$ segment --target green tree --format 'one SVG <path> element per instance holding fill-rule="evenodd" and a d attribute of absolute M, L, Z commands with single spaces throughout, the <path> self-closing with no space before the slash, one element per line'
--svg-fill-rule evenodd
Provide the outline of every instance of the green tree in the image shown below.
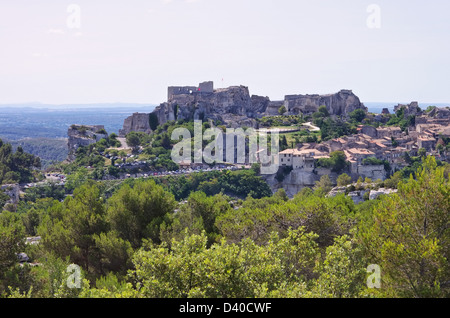
<path fill-rule="evenodd" d="M 49 213 L 44 217 L 42 222 L 38 229 L 38 233 L 42 238 L 41 245 L 48 251 L 53 252 L 57 255 L 64 258 L 69 256 L 71 261 L 83 267 L 88 272 L 97 270 L 90 265 L 95 264 L 96 253 L 95 252 L 95 236 L 107 230 L 107 225 L 105 219 L 105 211 L 99 188 L 94 185 L 84 185 L 75 190 L 73 198 L 69 197 L 62 203 L 57 202 L 49 209 Z"/>
<path fill-rule="evenodd" d="M 403 176 L 402 172 L 398 171 L 388 179 L 384 181 L 384 183 L 385 187 L 393 189 L 397 189 L 399 182 L 403 180 Z"/>
<path fill-rule="evenodd" d="M 4 211 L 0 215 L 0 282 L 4 279 L 6 272 L 12 268 L 18 261 L 17 253 L 24 252 L 25 234 L 25 230 L 20 218 L 17 214 Z M 9 286 L 3 286 L 4 290 Z M 0 290 L 2 288 L 0 283 Z"/>
<path fill-rule="evenodd" d="M 345 153 L 341 151 L 335 151 L 330 154 L 330 158 L 325 158 L 319 159 L 318 164 L 319 166 L 327 168 L 331 168 L 333 172 L 339 173 L 343 171 L 343 170 L 347 168 L 348 164 Z"/>
<path fill-rule="evenodd" d="M 151 113 L 149 116 L 149 124 L 152 131 L 156 131 L 159 125 L 159 121 L 157 115 L 155 113 Z"/>
<path fill-rule="evenodd" d="M 107 202 L 107 218 L 111 226 L 111 229 L 117 233 L 119 238 L 130 242 L 133 248 L 140 247 L 144 238 L 153 240 L 159 243 L 159 226 L 163 223 L 165 215 L 174 211 L 176 204 L 173 194 L 169 193 L 161 186 L 156 184 L 154 180 L 138 180 L 131 186 L 127 184 L 123 185 Z"/>
<path fill-rule="evenodd" d="M 26 183 L 35 180 L 35 168 L 41 168 L 41 163 L 40 158 L 24 152 L 23 148 L 19 146 L 14 154 L 12 145 L 8 143 L 4 143 L 0 138 L 0 184 Z"/>
<path fill-rule="evenodd" d="M 102 276 L 112 272 L 124 276 L 128 270 L 132 268 L 131 259 L 133 254 L 133 250 L 129 242 L 117 237 L 116 233 L 111 232 L 94 235 L 95 246 L 97 250 L 97 254 L 96 261 L 99 263 L 95 265 Z"/>
<path fill-rule="evenodd" d="M 315 234 L 307 234 L 301 228 L 297 231 L 289 231 L 287 238 L 281 239 L 275 234 L 271 236 L 270 242 L 265 246 L 260 246 L 249 240 L 245 240 L 238 244 L 229 244 L 224 240 L 208 249 L 205 234 L 188 236 L 179 241 L 173 241 L 170 249 L 165 246 L 157 246 L 153 245 L 138 251 L 133 259 L 135 270 L 131 271 L 131 275 L 138 283 L 143 297 L 170 298 L 248 298 L 271 294 L 276 295 L 301 288 L 303 278 L 311 274 L 317 255 L 317 245 L 314 241 Z"/>
<path fill-rule="evenodd" d="M 427 151 L 425 148 L 420 148 L 418 152 L 418 156 L 423 158 L 426 157 Z"/>
<path fill-rule="evenodd" d="M 183 204 L 180 208 L 177 214 L 173 215 L 168 226 L 164 226 L 165 240 L 169 245 L 172 239 L 183 239 L 186 232 L 191 235 L 194 234 L 201 234 L 204 230 L 208 238 L 208 242 L 209 246 L 212 242 L 217 242 L 219 235 L 219 231 L 215 224 L 217 217 L 224 214 L 230 209 L 229 198 L 221 194 L 213 196 L 208 196 L 202 192 L 194 192 L 189 197 L 186 204 Z"/>
<path fill-rule="evenodd" d="M 436 160 L 432 157 L 428 157 L 423 166 L 417 173 L 416 180 L 411 178 L 405 183 L 401 182 L 398 187 L 399 193 L 389 196 L 383 196 L 373 211 L 373 221 L 361 224 L 360 237 L 366 251 L 368 259 L 372 264 L 378 264 L 382 269 L 382 281 L 384 294 L 390 297 L 448 297 L 450 290 L 448 283 L 450 272 L 448 260 L 450 256 L 450 232 L 449 228 L 450 220 L 450 187 L 449 180 L 444 177 L 444 168 L 437 167 Z"/>
<path fill-rule="evenodd" d="M 168 134 L 167 133 L 162 136 L 161 145 L 164 148 L 168 150 L 171 149 L 171 140 Z"/>
<path fill-rule="evenodd" d="M 354 120 L 355 122 L 360 123 L 365 119 L 367 114 L 366 113 L 364 110 L 360 109 L 357 109 L 350 113 L 350 119 Z"/>
<path fill-rule="evenodd" d="M 251 168 L 255 173 L 255 175 L 260 175 L 261 173 L 261 164 L 259 163 L 253 163 L 251 167 Z"/>
<path fill-rule="evenodd" d="M 289 201 L 289 198 L 287 194 L 286 193 L 285 189 L 282 188 L 280 189 L 274 194 L 274 198 L 278 198 L 282 200 L 283 201 Z"/>
<path fill-rule="evenodd" d="M 137 151 L 137 150 L 141 144 L 141 141 L 137 133 L 133 132 L 130 132 L 126 137 L 126 141 L 128 145 L 129 146 L 133 148 L 133 151 Z"/>
<path fill-rule="evenodd" d="M 323 175 L 320 179 L 320 181 L 316 181 L 315 189 L 318 190 L 322 190 L 325 194 L 332 190 L 333 185 L 328 175 Z"/>
<path fill-rule="evenodd" d="M 330 116 L 330 114 L 326 106 L 325 105 L 321 105 L 318 109 L 318 111 L 324 119 L 325 118 Z"/>
<path fill-rule="evenodd" d="M 343 173 L 345 174 L 340 175 L 337 179 L 337 185 L 341 187 L 346 186 L 352 183 L 352 181 L 351 177 L 347 174 Z"/>
<path fill-rule="evenodd" d="M 343 236 L 335 238 L 335 243 L 327 248 L 325 252 L 325 258 L 323 262 L 319 262 L 315 270 L 319 278 L 315 281 L 312 293 L 314 297 L 327 298 L 353 298 L 358 297 L 363 290 L 366 276 L 365 269 L 367 265 L 363 263 L 361 250 L 355 246 L 357 242 L 352 242 L 348 236 Z"/>
<path fill-rule="evenodd" d="M 284 105 L 282 106 L 278 109 L 278 111 L 279 115 L 283 116 L 287 111 L 286 107 Z"/>
<path fill-rule="evenodd" d="M 66 181 L 65 188 L 70 191 L 72 191 L 84 184 L 88 179 L 88 170 L 84 167 L 80 167 L 77 171 L 76 173 L 67 176 Z"/>

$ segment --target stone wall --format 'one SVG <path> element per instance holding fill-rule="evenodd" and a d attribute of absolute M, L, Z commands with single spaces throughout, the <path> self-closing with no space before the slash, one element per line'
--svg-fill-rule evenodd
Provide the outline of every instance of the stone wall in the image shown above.
<path fill-rule="evenodd" d="M 197 91 L 198 89 L 197 87 L 191 86 L 170 86 L 172 87 L 168 87 L 168 100 L 172 99 L 174 96 L 178 95 L 187 94 L 191 94 Z"/>
<path fill-rule="evenodd" d="M 209 82 L 204 82 L 199 84 L 199 92 L 202 93 L 213 93 L 214 91 L 214 83 L 211 81 L 207 81 Z"/>
<path fill-rule="evenodd" d="M 264 116 L 277 116 L 279 115 L 278 110 L 279 112 L 280 107 L 285 106 L 285 101 L 269 101 L 268 105 L 265 112 Z"/>
<path fill-rule="evenodd" d="M 360 177 L 365 178 L 369 178 L 373 180 L 377 180 L 380 179 L 384 181 L 386 178 L 386 172 L 384 166 L 385 165 L 368 165 L 366 166 L 362 165 L 358 165 L 357 168 L 357 172 L 353 177 L 356 179 Z"/>
<path fill-rule="evenodd" d="M 68 149 L 69 153 L 68 158 L 69 161 L 74 161 L 75 157 L 76 150 L 80 147 L 88 146 L 97 142 L 104 138 L 108 138 L 108 134 L 100 131 L 104 131 L 104 126 L 102 125 L 91 126 L 85 125 L 72 125 L 68 130 Z"/>
<path fill-rule="evenodd" d="M 120 137 L 124 137 L 129 133 L 132 131 L 138 132 L 151 133 L 151 130 L 149 120 L 149 114 L 141 113 L 134 113 L 134 114 L 126 119 L 125 119 L 123 127 L 119 132 Z"/>

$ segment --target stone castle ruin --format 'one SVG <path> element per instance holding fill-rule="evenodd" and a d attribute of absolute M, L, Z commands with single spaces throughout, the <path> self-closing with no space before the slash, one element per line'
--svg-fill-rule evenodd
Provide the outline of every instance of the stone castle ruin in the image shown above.
<path fill-rule="evenodd" d="M 125 120 L 123 128 L 119 133 L 122 137 L 132 131 L 150 133 L 154 130 L 151 126 L 151 122 L 155 125 L 161 125 L 169 121 L 182 120 L 202 120 L 216 122 L 220 122 L 226 126 L 232 128 L 247 127 L 258 128 L 257 119 L 267 116 L 279 116 L 278 110 L 283 106 L 287 109 L 286 115 L 312 114 L 317 111 L 320 106 L 325 105 L 332 116 L 346 117 L 354 110 L 359 109 L 368 110 L 351 90 L 342 90 L 338 93 L 325 95 L 287 95 L 283 101 L 272 101 L 267 97 L 251 95 L 247 86 L 233 86 L 226 88 L 219 88 L 215 89 L 213 81 L 207 81 L 195 86 L 174 86 L 168 87 L 168 94 L 167 101 L 161 104 L 150 114 L 144 114 L 136 113 Z"/>
<path fill-rule="evenodd" d="M 188 86 L 174 86 L 168 87 L 168 101 L 172 100 L 173 99 L 178 95 L 182 95 L 203 94 L 210 94 L 214 92 L 214 83 L 211 81 L 206 82 L 200 83 L 198 87 Z"/>

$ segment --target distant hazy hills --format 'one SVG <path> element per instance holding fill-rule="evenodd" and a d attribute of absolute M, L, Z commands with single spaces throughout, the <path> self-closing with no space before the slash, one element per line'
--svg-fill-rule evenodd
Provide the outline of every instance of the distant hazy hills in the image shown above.
<path fill-rule="evenodd" d="M 149 106 L 133 104 L 103 104 L 81 105 L 59 105 L 27 104 L 17 104 L 15 105 L 0 105 L 0 138 L 12 144 L 15 149 L 19 145 L 27 152 L 40 157 L 44 166 L 48 164 L 52 161 L 61 161 L 67 158 L 67 130 L 73 124 L 96 125 L 96 124 L 103 125 L 109 134 L 118 132 L 122 128 L 124 120 L 135 112 L 140 112 L 149 113 L 154 110 L 154 106 Z"/>
<path fill-rule="evenodd" d="M 149 108 L 153 109 L 156 105 L 149 104 L 127 103 L 103 103 L 81 104 L 54 104 L 32 103 L 13 103 L 9 104 L 0 104 L 0 110 L 7 110 L 14 111 L 14 109 L 35 109 L 68 110 L 91 109 L 125 109 L 123 110 L 132 109 L 144 109 Z"/>
<path fill-rule="evenodd" d="M 151 104 L 150 106 L 131 104 L 103 104 L 81 105 L 42 105 L 19 104 L 17 105 L 0 105 L 0 138 L 6 138 L 10 140 L 19 140 L 25 138 L 34 138 L 38 137 L 51 138 L 66 138 L 68 128 L 73 124 L 96 125 L 104 125 L 108 133 L 117 133 L 122 127 L 125 119 L 135 112 L 142 112 L 149 113 L 155 108 Z"/>

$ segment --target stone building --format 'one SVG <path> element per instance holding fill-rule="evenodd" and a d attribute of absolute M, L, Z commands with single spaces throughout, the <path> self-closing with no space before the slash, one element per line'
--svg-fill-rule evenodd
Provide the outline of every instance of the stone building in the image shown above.
<path fill-rule="evenodd" d="M 385 127 L 383 128 L 378 128 L 377 131 L 377 138 L 385 138 L 383 137 L 392 138 L 400 138 L 403 136 L 403 132 L 400 127 Z"/>
<path fill-rule="evenodd" d="M 293 167 L 293 169 L 300 169 L 306 172 L 311 172 L 315 170 L 315 164 L 318 159 L 325 158 L 329 158 L 328 154 L 319 151 L 315 149 L 289 149 L 279 153 L 279 162 L 280 166 L 284 166 Z"/>
<path fill-rule="evenodd" d="M 434 138 L 428 135 L 422 135 L 418 137 L 417 141 L 418 147 L 419 149 L 423 148 L 427 150 L 427 152 L 431 152 L 435 150 L 437 142 L 436 138 Z"/>
<path fill-rule="evenodd" d="M 200 83 L 199 86 L 172 86 L 168 87 L 168 101 L 172 100 L 175 96 L 180 95 L 185 95 L 209 93 L 213 93 L 214 91 L 214 82 L 210 81 Z"/>

